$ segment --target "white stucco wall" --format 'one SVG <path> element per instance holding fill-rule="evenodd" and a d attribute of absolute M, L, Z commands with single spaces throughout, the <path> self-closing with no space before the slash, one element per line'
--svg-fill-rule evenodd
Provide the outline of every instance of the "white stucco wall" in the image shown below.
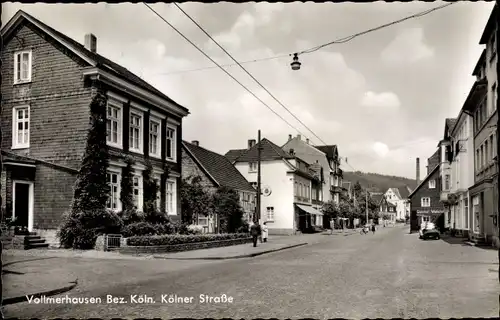
<path fill-rule="evenodd" d="M 281 160 L 275 161 L 267 161 L 261 162 L 261 179 L 262 187 L 269 186 L 272 191 L 271 195 L 267 197 L 261 196 L 261 222 L 267 221 L 267 207 L 274 207 L 274 221 L 268 221 L 267 225 L 269 229 L 294 229 L 294 184 L 293 175 L 285 173 L 291 169 Z M 257 173 L 249 172 L 249 167 L 248 163 L 235 163 L 235 166 L 250 183 L 257 182 Z"/>

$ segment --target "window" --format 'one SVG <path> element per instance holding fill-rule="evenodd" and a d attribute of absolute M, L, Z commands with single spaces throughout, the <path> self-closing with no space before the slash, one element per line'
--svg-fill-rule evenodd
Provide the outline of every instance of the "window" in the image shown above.
<path fill-rule="evenodd" d="M 138 152 L 142 152 L 142 116 L 138 113 L 134 112 L 130 112 L 130 129 L 129 144 L 130 150 Z"/>
<path fill-rule="evenodd" d="M 308 186 L 306 186 L 306 198 L 309 199 L 310 197 L 310 187 Z"/>
<path fill-rule="evenodd" d="M 14 84 L 25 83 L 31 81 L 32 69 L 32 51 L 23 51 L 21 52 L 16 52 L 14 55 Z"/>
<path fill-rule="evenodd" d="M 152 156 L 156 157 L 160 157 L 161 143 L 161 122 L 152 119 L 150 120 L 149 129 L 149 154 Z"/>
<path fill-rule="evenodd" d="M 476 158 L 475 165 L 476 171 L 478 171 L 480 167 L 480 160 L 479 149 L 477 149 L 476 152 Z"/>
<path fill-rule="evenodd" d="M 466 198 L 463 200 L 464 206 L 464 225 L 465 229 L 468 229 L 469 227 L 469 209 L 468 198 Z"/>
<path fill-rule="evenodd" d="M 107 172 L 107 182 L 110 188 L 110 192 L 109 197 L 107 203 L 107 208 L 113 210 L 120 210 L 120 174 L 116 172 Z"/>
<path fill-rule="evenodd" d="M 166 184 L 166 207 L 165 207 L 167 214 L 171 215 L 175 215 L 177 214 L 176 201 L 176 182 L 173 180 L 168 180 Z"/>
<path fill-rule="evenodd" d="M 249 172 L 257 172 L 257 163 L 255 162 L 250 162 L 249 165 Z"/>
<path fill-rule="evenodd" d="M 484 167 L 485 163 L 484 151 L 484 147 L 482 144 L 480 147 L 480 169 L 482 169 Z"/>
<path fill-rule="evenodd" d="M 30 142 L 30 135 L 29 131 L 30 123 L 30 106 L 21 106 L 13 108 L 13 112 L 12 143 L 12 149 L 21 148 L 29 148 Z"/>
<path fill-rule="evenodd" d="M 449 190 L 450 188 L 450 176 L 451 175 L 447 174 L 445 176 L 445 183 L 444 188 L 445 190 Z"/>
<path fill-rule="evenodd" d="M 497 85 L 495 82 L 492 87 L 492 104 L 491 113 L 492 113 L 496 110 L 497 96 Z"/>
<path fill-rule="evenodd" d="M 274 215 L 274 207 L 267 207 L 267 221 L 274 221 L 275 216 Z"/>
<path fill-rule="evenodd" d="M 421 207 L 430 207 L 430 198 L 428 197 L 425 197 L 421 198 Z"/>
<path fill-rule="evenodd" d="M 135 208 L 139 211 L 142 211 L 142 197 L 142 177 L 138 175 L 134 175 L 133 178 L 133 199 Z"/>
<path fill-rule="evenodd" d="M 436 181 L 434 180 L 430 180 L 429 183 L 429 188 L 432 189 L 436 188 Z"/>
<path fill-rule="evenodd" d="M 122 121 L 121 112 L 121 107 L 112 103 L 112 102 L 108 101 L 107 110 L 107 143 L 113 146 L 121 147 L 121 119 Z"/>
<path fill-rule="evenodd" d="M 166 134 L 166 159 L 175 161 L 176 149 L 176 131 L 175 129 L 171 127 L 167 127 Z"/>
<path fill-rule="evenodd" d="M 208 217 L 204 216 L 199 216 L 198 219 L 198 223 L 196 224 L 203 226 L 208 226 Z"/>
<path fill-rule="evenodd" d="M 490 141 L 486 140 L 484 145 L 485 151 L 485 164 L 489 163 L 490 159 L 490 155 L 489 142 Z"/>

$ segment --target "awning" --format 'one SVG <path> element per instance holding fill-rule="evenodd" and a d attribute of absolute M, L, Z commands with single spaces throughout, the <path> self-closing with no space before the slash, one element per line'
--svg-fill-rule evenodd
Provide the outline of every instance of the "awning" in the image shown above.
<path fill-rule="evenodd" d="M 323 216 L 323 213 L 317 210 L 310 206 L 296 204 L 298 208 L 310 214 Z"/>

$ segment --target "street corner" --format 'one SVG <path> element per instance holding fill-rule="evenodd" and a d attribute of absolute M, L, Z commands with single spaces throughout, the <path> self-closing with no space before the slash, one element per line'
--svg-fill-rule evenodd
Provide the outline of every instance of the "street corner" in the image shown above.
<path fill-rule="evenodd" d="M 23 261 L 15 261 L 15 267 L 13 262 L 2 270 L 3 284 L 3 305 L 8 305 L 22 302 L 26 302 L 30 303 L 41 297 L 47 297 L 57 295 L 71 290 L 77 286 L 78 280 L 76 276 L 62 270 L 55 269 L 51 271 L 44 267 L 36 267 L 37 260 L 32 259 Z"/>

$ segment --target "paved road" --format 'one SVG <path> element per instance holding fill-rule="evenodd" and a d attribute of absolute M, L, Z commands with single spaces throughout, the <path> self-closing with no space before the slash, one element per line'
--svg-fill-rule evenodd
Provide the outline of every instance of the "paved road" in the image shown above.
<path fill-rule="evenodd" d="M 60 305 L 36 305 L 25 303 L 8 306 L 4 309 L 5 316 L 26 318 L 31 317 L 47 318 L 51 317 L 146 318 L 162 317 L 219 318 L 302 318 L 306 317 L 319 318 L 401 318 L 499 317 L 499 288 L 497 276 L 498 265 L 497 252 L 443 241 L 421 241 L 416 234 L 408 235 L 407 228 L 397 227 L 383 229 L 375 234 L 363 235 L 357 234 L 346 237 L 323 236 L 323 240 L 310 245 L 254 258 L 211 262 L 189 261 L 114 261 L 117 266 L 117 275 L 100 275 L 89 270 L 89 274 L 101 280 L 96 282 L 90 278 L 80 277 L 81 286 L 78 292 L 68 293 L 73 297 L 103 297 L 103 304 Z M 175 294 L 180 297 L 196 297 L 192 304 L 162 304 L 161 294 Z M 223 294 L 234 297 L 233 303 L 200 303 L 197 298 L 201 293 L 216 297 Z M 155 304 L 135 304 L 130 301 L 130 295 L 146 294 L 156 300 Z M 105 296 L 125 297 L 126 304 L 105 304 Z M 131 263 L 144 263 L 144 274 L 140 273 L 138 265 L 131 267 Z M 93 260 L 96 270 L 100 261 Z"/>

